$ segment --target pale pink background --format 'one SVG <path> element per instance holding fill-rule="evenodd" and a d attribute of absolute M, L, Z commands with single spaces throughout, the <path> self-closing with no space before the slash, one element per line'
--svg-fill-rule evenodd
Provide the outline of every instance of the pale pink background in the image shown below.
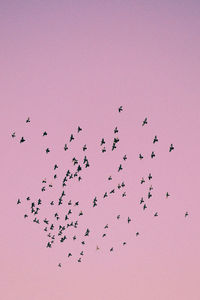
<path fill-rule="evenodd" d="M 200 121 L 200 65 L 199 61 L 200 47 L 200 5 L 198 1 L 49 1 L 16 1 L 0 0 L 0 73 L 1 189 L 0 288 L 0 300 L 66 300 L 130 300 L 200 300 L 200 234 L 199 165 L 200 141 L 199 137 Z M 80 265 L 76 261 L 81 248 L 78 240 L 69 244 L 74 255 L 69 262 L 67 242 L 46 250 L 46 238 L 41 226 L 23 219 L 27 204 L 16 206 L 17 198 L 25 199 L 29 195 L 34 200 L 41 196 L 41 181 L 45 176 L 52 184 L 52 168 L 55 162 L 59 164 L 58 174 L 60 179 L 70 164 L 73 153 L 82 160 L 81 145 L 88 144 L 88 157 L 92 167 L 85 171 L 83 182 L 79 184 L 71 184 L 68 195 L 74 201 L 79 200 L 85 214 L 81 220 L 77 235 L 83 235 L 87 226 L 91 229 L 91 235 L 85 248 L 85 255 Z M 145 213 L 138 203 L 142 195 L 146 195 L 148 187 L 139 183 L 140 178 L 147 175 L 152 171 L 153 196 Z M 119 128 L 120 145 L 116 151 L 102 154 L 99 147 L 100 138 L 104 137 L 110 148 L 115 125 Z M 125 180 L 127 197 L 122 199 L 119 192 L 106 201 L 100 200 L 103 194 L 121 181 Z M 73 143 L 72 148 L 67 154 L 63 150 L 63 146 L 69 139 L 71 132 L 75 133 L 78 125 L 82 126 L 83 130 Z M 61 188 L 56 187 L 44 195 L 44 203 L 60 196 Z M 116 171 L 124 153 L 129 157 L 120 175 Z M 109 223 L 108 237 L 102 241 L 103 226 Z M 143 128 L 140 123 L 147 115 L 150 124 Z M 95 195 L 98 199 L 98 208 L 90 208 Z M 28 140 L 22 146 L 17 142 L 22 135 Z M 152 140 L 156 133 L 160 142 L 153 147 Z M 170 155 L 168 150 L 172 142 L 176 149 Z M 118 115 L 117 108 L 124 105 L 124 112 Z M 157 154 L 153 161 L 149 157 L 152 150 Z M 146 158 L 140 162 L 138 156 L 141 151 Z M 113 183 L 107 182 L 107 176 L 113 174 Z M 43 139 L 41 135 L 45 129 L 49 135 Z M 51 150 L 47 157 L 44 151 L 49 146 Z M 32 119 L 30 124 L 24 123 L 28 116 Z M 9 137 L 16 130 L 16 140 Z M 132 217 L 132 222 L 127 225 L 127 216 Z M 167 190 L 171 195 L 168 199 L 164 198 Z M 116 216 L 120 212 L 122 216 L 118 223 Z M 155 211 L 159 213 L 158 218 L 152 218 Z M 188 218 L 183 217 L 186 211 L 190 212 Z M 60 262 L 64 266 L 60 269 L 56 266 Z M 140 236 L 135 238 L 136 231 L 140 231 Z M 108 252 L 113 245 L 114 253 Z M 46 208 L 45 212 L 47 217 L 50 211 Z M 121 246 L 125 239 L 127 246 Z M 101 250 L 96 251 L 97 244 Z"/>

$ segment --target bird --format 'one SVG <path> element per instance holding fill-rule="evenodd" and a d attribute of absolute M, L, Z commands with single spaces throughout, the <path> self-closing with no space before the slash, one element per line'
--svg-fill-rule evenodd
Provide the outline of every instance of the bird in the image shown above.
<path fill-rule="evenodd" d="M 109 175 L 108 180 L 112 180 L 112 177 L 110 176 Z"/>
<path fill-rule="evenodd" d="M 11 136 L 12 136 L 12 138 L 16 137 L 16 133 L 14 131 Z"/>
<path fill-rule="evenodd" d="M 152 178 L 152 177 L 151 173 L 149 173 L 148 178 L 150 181 Z"/>
<path fill-rule="evenodd" d="M 185 214 L 185 218 L 186 217 L 189 215 L 187 211 Z"/>
<path fill-rule="evenodd" d="M 108 224 L 106 224 L 104 228 L 105 229 L 109 228 L 108 227 Z"/>
<path fill-rule="evenodd" d="M 70 142 L 74 140 L 74 137 L 72 133 L 70 137 Z"/>
<path fill-rule="evenodd" d="M 152 158 L 156 157 L 155 156 L 154 150 L 153 152 L 152 150 L 151 157 Z"/>
<path fill-rule="evenodd" d="M 82 216 L 83 214 L 82 210 L 81 212 L 80 210 L 79 216 Z"/>
<path fill-rule="evenodd" d="M 143 158 L 142 154 L 139 154 L 139 159 L 142 160 Z"/>
<path fill-rule="evenodd" d="M 123 170 L 121 163 L 120 166 L 118 168 L 118 172 L 122 170 Z"/>
<path fill-rule="evenodd" d="M 157 134 L 154 138 L 153 143 L 155 144 L 157 142 L 158 142 Z"/>
<path fill-rule="evenodd" d="M 170 153 L 173 149 L 174 151 L 174 147 L 173 144 L 171 144 L 169 150 Z"/>
<path fill-rule="evenodd" d="M 79 125 L 77 130 L 78 134 L 81 130 L 82 132 L 82 129 Z"/>
<path fill-rule="evenodd" d="M 60 264 L 59 262 L 58 267 L 61 267 L 61 263 Z"/>
<path fill-rule="evenodd" d="M 157 211 L 154 215 L 154 217 L 157 217 L 158 215 Z"/>
<path fill-rule="evenodd" d="M 166 196 L 167 199 L 170 195 L 167 191 Z"/>
<path fill-rule="evenodd" d="M 142 176 L 141 182 L 140 180 L 141 184 L 145 183 L 145 181 L 143 177 Z"/>
<path fill-rule="evenodd" d="M 148 122 L 147 121 L 147 117 L 146 117 L 143 122 L 142 125 L 143 126 L 147 124 Z"/>
<path fill-rule="evenodd" d="M 110 250 L 111 253 L 113 250 L 113 246 Z"/>
<path fill-rule="evenodd" d="M 122 195 L 122 197 L 125 197 L 126 196 L 126 192 L 125 191 Z"/>
<path fill-rule="evenodd" d="M 106 193 L 105 191 L 103 198 L 109 197 L 108 196 L 107 191 Z"/>
<path fill-rule="evenodd" d="M 87 150 L 87 146 L 85 144 L 83 147 L 83 151 L 86 151 Z"/>
<path fill-rule="evenodd" d="M 24 218 L 27 218 L 29 216 L 26 214 L 25 213 Z"/>
<path fill-rule="evenodd" d="M 97 244 L 96 249 L 97 250 L 101 249 L 99 248 Z"/>
<path fill-rule="evenodd" d="M 123 111 L 123 107 L 121 105 L 118 109 L 119 113 Z"/>
<path fill-rule="evenodd" d="M 121 187 L 125 187 L 125 183 L 123 181 L 121 184 Z"/>
<path fill-rule="evenodd" d="M 128 223 L 129 224 L 131 220 L 128 216 L 128 221 L 127 219 Z"/>
<path fill-rule="evenodd" d="M 83 256 L 83 254 L 84 256 L 83 251 L 81 251 L 80 254 L 81 255 Z"/>
<path fill-rule="evenodd" d="M 54 170 L 55 170 L 59 167 L 58 166 L 56 163 L 54 166 Z"/>
<path fill-rule="evenodd" d="M 119 216 L 118 214 L 117 219 L 120 219 L 120 215 Z"/>
<path fill-rule="evenodd" d="M 127 160 L 127 156 L 125 154 L 123 157 L 124 162 L 125 161 Z"/>
<path fill-rule="evenodd" d="M 106 143 L 105 142 L 104 138 L 103 137 L 100 144 L 101 146 Z"/>
<path fill-rule="evenodd" d="M 70 253 L 68 253 L 68 257 L 72 256 L 72 254 Z"/>
<path fill-rule="evenodd" d="M 24 137 L 23 136 L 20 141 L 20 143 L 26 142 L 25 141 Z"/>
<path fill-rule="evenodd" d="M 41 199 L 38 199 L 38 205 L 41 205 L 42 203 Z"/>
<path fill-rule="evenodd" d="M 106 148 L 105 147 L 102 149 L 102 153 L 106 152 Z"/>
<path fill-rule="evenodd" d="M 140 204 L 144 203 L 143 196 L 140 201 Z"/>
<path fill-rule="evenodd" d="M 115 126 L 114 133 L 118 133 L 118 128 L 116 127 Z"/>
<path fill-rule="evenodd" d="M 110 194 L 115 193 L 115 190 L 113 188 L 110 192 Z"/>
<path fill-rule="evenodd" d="M 47 136 L 47 132 L 45 130 L 43 133 L 43 136 Z"/>
<path fill-rule="evenodd" d="M 126 242 L 123 242 L 123 246 L 126 245 Z"/>
<path fill-rule="evenodd" d="M 80 259 L 79 257 L 78 262 L 81 262 L 81 258 Z"/>
<path fill-rule="evenodd" d="M 30 118 L 28 117 L 26 121 L 26 123 L 29 123 L 30 122 Z"/>
<path fill-rule="evenodd" d="M 102 236 L 103 237 L 105 237 L 106 236 L 105 232 Z"/>
<path fill-rule="evenodd" d="M 152 196 L 152 195 L 149 191 L 148 193 L 148 198 L 149 200 Z"/>
<path fill-rule="evenodd" d="M 29 201 L 30 199 L 30 197 L 27 197 L 26 200 Z"/>
<path fill-rule="evenodd" d="M 139 234 L 139 232 L 136 232 L 136 236 L 140 235 Z"/>
<path fill-rule="evenodd" d="M 48 147 L 46 150 L 47 155 L 50 151 L 50 149 Z"/>
<path fill-rule="evenodd" d="M 20 204 L 21 203 L 20 199 L 18 199 L 17 204 Z"/>
<path fill-rule="evenodd" d="M 144 204 L 143 209 L 144 211 L 147 207 L 146 204 Z"/>
<path fill-rule="evenodd" d="M 65 143 L 64 148 L 65 151 L 68 150 L 67 143 L 66 145 Z"/>

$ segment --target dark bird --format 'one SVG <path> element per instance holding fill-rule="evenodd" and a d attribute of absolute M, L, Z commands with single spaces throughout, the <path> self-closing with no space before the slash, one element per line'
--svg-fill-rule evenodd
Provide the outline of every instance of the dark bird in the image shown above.
<path fill-rule="evenodd" d="M 79 257 L 78 262 L 81 262 L 81 258 L 80 259 Z"/>
<path fill-rule="evenodd" d="M 16 137 L 16 135 L 14 131 L 11 136 L 12 136 L 12 138 Z"/>
<path fill-rule="evenodd" d="M 118 109 L 119 113 L 123 111 L 123 107 L 121 105 Z"/>
<path fill-rule="evenodd" d="M 118 172 L 122 170 L 123 170 L 121 163 L 118 169 Z"/>
<path fill-rule="evenodd" d="M 83 254 L 84 256 L 83 251 L 81 251 L 80 254 L 81 255 L 83 256 Z"/>
<path fill-rule="evenodd" d="M 26 123 L 29 123 L 30 122 L 30 118 L 28 117 L 26 121 Z"/>
<path fill-rule="evenodd" d="M 149 187 L 149 191 L 153 190 L 153 186 L 152 185 Z"/>
<path fill-rule="evenodd" d="M 106 148 L 105 147 L 102 149 L 102 153 L 106 152 Z"/>
<path fill-rule="evenodd" d="M 68 150 L 67 143 L 66 145 L 65 143 L 64 148 L 65 151 Z"/>
<path fill-rule="evenodd" d="M 145 183 L 145 181 L 143 177 L 142 176 L 141 182 L 140 180 L 141 184 Z"/>
<path fill-rule="evenodd" d="M 87 229 L 85 235 L 85 236 L 89 236 L 90 231 L 91 230 Z"/>
<path fill-rule="evenodd" d="M 117 219 L 120 219 L 120 215 L 119 216 L 118 214 Z"/>
<path fill-rule="evenodd" d="M 154 217 L 157 217 L 158 215 L 157 211 L 154 215 Z"/>
<path fill-rule="evenodd" d="M 47 136 L 47 132 L 45 130 L 43 133 L 43 136 Z"/>
<path fill-rule="evenodd" d="M 100 144 L 101 146 L 106 143 L 105 142 L 104 138 L 103 137 Z"/>
<path fill-rule="evenodd" d="M 170 196 L 168 192 L 166 194 L 166 198 L 168 198 Z"/>
<path fill-rule="evenodd" d="M 20 204 L 21 203 L 20 199 L 18 199 L 17 204 Z"/>
<path fill-rule="evenodd" d="M 117 186 L 119 190 L 121 187 L 121 185 L 119 183 L 118 186 Z"/>
<path fill-rule="evenodd" d="M 82 216 L 83 214 L 82 210 L 81 212 L 80 210 L 79 216 Z"/>
<path fill-rule="evenodd" d="M 147 122 L 147 118 L 145 118 L 142 124 L 143 127 L 145 125 L 149 122 Z"/>
<path fill-rule="evenodd" d="M 108 180 L 112 180 L 112 177 L 110 176 L 109 175 Z"/>
<path fill-rule="evenodd" d="M 44 192 L 45 191 L 45 187 L 42 187 L 41 191 Z"/>
<path fill-rule="evenodd" d="M 123 242 L 123 246 L 126 245 L 126 242 Z"/>
<path fill-rule="evenodd" d="M 26 142 L 24 141 L 26 140 L 22 137 L 20 141 L 20 143 Z"/>
<path fill-rule="evenodd" d="M 115 148 L 116 150 L 116 146 L 114 142 L 112 146 L 112 152 Z"/>
<path fill-rule="evenodd" d="M 115 193 L 115 190 L 113 188 L 110 192 L 110 194 Z"/>
<path fill-rule="evenodd" d="M 102 236 L 103 237 L 105 237 L 106 236 L 105 232 Z"/>
<path fill-rule="evenodd" d="M 26 214 L 25 213 L 24 218 L 27 218 L 29 216 Z"/>
<path fill-rule="evenodd" d="M 27 197 L 26 200 L 29 201 L 30 199 L 30 197 Z"/>
<path fill-rule="evenodd" d="M 61 267 L 61 263 L 60 264 L 59 262 L 58 267 Z"/>
<path fill-rule="evenodd" d="M 70 143 L 73 139 L 74 141 L 74 137 L 72 133 L 70 137 Z"/>
<path fill-rule="evenodd" d="M 50 151 L 50 149 L 48 147 L 46 150 L 47 155 Z"/>
<path fill-rule="evenodd" d="M 85 144 L 83 147 L 83 151 L 86 151 L 87 150 L 87 146 Z"/>
<path fill-rule="evenodd" d="M 146 204 L 144 204 L 143 209 L 144 211 L 147 207 Z"/>
<path fill-rule="evenodd" d="M 142 160 L 143 158 L 142 154 L 139 154 L 139 159 Z"/>
<path fill-rule="evenodd" d="M 140 201 L 140 204 L 144 203 L 143 196 Z"/>
<path fill-rule="evenodd" d="M 118 131 L 117 127 L 115 127 L 114 132 L 115 134 L 119 132 Z"/>
<path fill-rule="evenodd" d="M 108 224 L 106 225 L 105 225 L 104 229 L 107 229 L 108 228 Z"/>
<path fill-rule="evenodd" d="M 125 161 L 127 160 L 127 156 L 125 154 L 123 157 L 124 162 Z"/>
<path fill-rule="evenodd" d="M 57 178 L 57 174 L 55 174 L 54 177 L 55 180 Z"/>
<path fill-rule="evenodd" d="M 151 157 L 152 158 L 156 157 L 155 156 L 154 150 L 153 152 L 152 150 Z"/>
<path fill-rule="evenodd" d="M 74 206 L 78 206 L 79 205 L 79 201 L 75 202 Z"/>
<path fill-rule="evenodd" d="M 72 205 L 71 199 L 70 201 L 69 199 L 68 205 Z"/>
<path fill-rule="evenodd" d="M 97 250 L 101 249 L 99 248 L 97 244 L 96 249 Z"/>
<path fill-rule="evenodd" d="M 152 195 L 149 191 L 148 193 L 148 198 L 149 200 L 152 196 Z"/>
<path fill-rule="evenodd" d="M 41 205 L 42 203 L 41 199 L 38 199 L 38 205 Z"/>
<path fill-rule="evenodd" d="M 54 166 L 54 170 L 55 170 L 59 167 L 58 166 L 56 163 Z"/>
<path fill-rule="evenodd" d="M 157 136 L 155 136 L 153 142 L 154 143 L 158 142 L 158 140 Z"/>
<path fill-rule="evenodd" d="M 131 220 L 128 216 L 128 221 L 127 219 L 128 223 L 129 224 Z"/>
<path fill-rule="evenodd" d="M 82 132 L 82 129 L 79 125 L 77 130 L 78 134 L 81 130 Z"/>
<path fill-rule="evenodd" d="M 68 253 L 68 257 L 72 256 L 72 254 L 70 253 Z"/>
<path fill-rule="evenodd" d="M 126 196 L 126 192 L 125 191 L 122 195 L 122 197 L 125 197 Z"/>
<path fill-rule="evenodd" d="M 169 150 L 170 153 L 173 149 L 174 151 L 174 147 L 173 144 L 171 144 Z"/>
<path fill-rule="evenodd" d="M 152 176 L 150 172 L 148 178 L 150 181 L 152 178 Z"/>
<path fill-rule="evenodd" d="M 109 197 L 108 196 L 107 191 L 106 193 L 105 191 L 103 198 Z"/>
<path fill-rule="evenodd" d="M 185 218 L 186 217 L 189 215 L 187 211 L 185 214 Z"/>
<path fill-rule="evenodd" d="M 110 250 L 111 253 L 113 250 L 113 246 Z"/>
<path fill-rule="evenodd" d="M 136 232 L 136 236 L 140 235 L 139 234 L 139 232 Z"/>
<path fill-rule="evenodd" d="M 73 240 L 76 240 L 76 236 L 73 236 Z"/>
<path fill-rule="evenodd" d="M 124 186 L 125 188 L 125 183 L 123 181 L 121 184 L 122 189 Z"/>
<path fill-rule="evenodd" d="M 52 201 L 51 200 L 50 205 L 54 205 L 54 201 Z"/>
<path fill-rule="evenodd" d="M 81 244 L 85 245 L 85 241 L 82 241 Z"/>

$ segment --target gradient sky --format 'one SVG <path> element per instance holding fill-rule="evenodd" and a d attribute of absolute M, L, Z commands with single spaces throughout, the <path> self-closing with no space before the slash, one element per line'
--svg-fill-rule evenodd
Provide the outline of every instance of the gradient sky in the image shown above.
<path fill-rule="evenodd" d="M 39 0 L 19 1 L 0 0 L 0 85 L 1 179 L 0 298 L 4 300 L 82 300 L 200 300 L 200 238 L 199 165 L 200 141 L 199 137 L 200 121 L 200 31 L 200 1 L 133 1 L 66 1 Z M 88 226 L 91 230 L 91 235 L 85 248 L 85 254 L 81 264 L 76 263 L 80 250 L 79 241 L 68 244 L 74 255 L 70 262 L 67 257 L 68 245 L 57 245 L 52 249 L 46 249 L 46 238 L 42 227 L 22 218 L 28 206 L 24 201 L 28 195 L 35 201 L 40 195 L 45 203 L 60 196 L 61 189 L 58 185 L 41 196 L 41 181 L 45 177 L 52 183 L 54 162 L 59 164 L 58 177 L 63 179 L 63 174 L 70 164 L 73 154 L 82 159 L 81 145 L 88 144 L 88 156 L 91 166 L 85 173 L 80 184 L 71 184 L 66 196 L 80 202 L 85 215 L 80 223 L 79 234 L 83 234 Z M 143 175 L 145 179 L 150 171 L 153 176 L 152 183 L 154 190 L 147 210 L 143 212 L 139 202 L 140 198 L 147 193 L 148 184 L 141 186 L 140 180 Z M 111 147 L 114 126 L 119 128 L 120 147 L 114 152 L 108 151 L 102 155 L 99 145 L 101 138 L 105 138 L 107 147 Z M 103 203 L 102 194 L 124 179 L 127 198 L 122 199 L 119 192 Z M 83 129 L 67 154 L 63 150 L 64 143 L 68 143 L 70 133 L 75 133 L 79 124 Z M 125 152 L 128 158 L 121 174 L 116 172 Z M 109 233 L 106 240 L 102 240 L 103 227 L 109 223 Z M 97 208 L 90 208 L 95 195 L 99 199 Z M 142 128 L 141 123 L 146 116 L 149 121 L 148 126 Z M 156 134 L 160 142 L 153 147 L 152 140 Z M 19 197 L 25 203 L 20 207 L 15 204 Z M 169 146 L 172 142 L 176 149 L 169 154 Z M 144 155 L 144 160 L 139 162 L 138 155 L 141 151 Z M 22 135 L 26 138 L 26 143 L 18 144 Z M 150 154 L 153 149 L 157 156 L 151 161 Z M 116 216 L 119 212 L 122 216 L 120 222 L 116 223 Z M 125 108 L 120 115 L 117 110 L 121 104 Z M 44 139 L 41 134 L 45 129 L 49 135 Z M 113 183 L 108 182 L 107 177 L 113 174 Z M 43 212 L 49 217 L 50 212 L 47 206 Z M 48 155 L 44 154 L 47 146 L 52 150 Z M 132 217 L 132 222 L 127 225 L 127 216 Z M 11 138 L 12 131 L 16 131 L 16 139 Z M 29 115 L 31 123 L 27 125 L 25 121 Z M 160 215 L 156 218 L 152 217 L 156 210 Z M 170 196 L 167 200 L 164 195 L 168 190 Z M 60 269 L 56 266 L 60 262 L 64 266 Z M 184 217 L 186 211 L 190 212 L 188 218 Z M 114 253 L 108 252 L 113 245 Z M 127 246 L 121 246 L 125 239 Z M 141 235 L 136 238 L 137 230 Z M 96 251 L 97 244 L 101 250 Z"/>

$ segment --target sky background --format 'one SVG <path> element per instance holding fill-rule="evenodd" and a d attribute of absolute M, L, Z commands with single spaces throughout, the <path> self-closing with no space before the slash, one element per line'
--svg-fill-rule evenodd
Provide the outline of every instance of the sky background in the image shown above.
<path fill-rule="evenodd" d="M 61 1 L 21 1 L 0 0 L 0 126 L 1 138 L 0 157 L 1 161 L 0 266 L 0 298 L 4 300 L 77 300 L 81 299 L 88 300 L 200 300 L 200 270 L 199 165 L 200 141 L 199 137 L 200 121 L 200 33 L 200 1 L 133 1 Z M 80 218 L 76 241 L 71 241 L 70 233 L 64 244 L 57 242 L 51 250 L 46 248 L 47 238 L 43 229 L 43 217 L 51 218 L 57 206 L 49 207 L 48 203 L 60 197 L 62 190 L 61 181 L 68 168 L 72 167 L 71 159 L 74 155 L 82 162 L 84 155 L 81 149 L 84 144 L 88 145 L 87 155 L 91 167 L 83 170 L 81 183 L 72 181 L 66 189 L 66 199 L 79 202 L 84 215 Z M 40 197 L 43 201 L 40 225 L 33 223 L 31 217 L 24 221 L 23 215 L 31 209 L 26 199 L 29 195 L 34 202 Z M 115 151 L 111 151 L 115 125 L 119 130 L 119 145 Z M 146 201 L 149 184 L 147 177 L 152 172 L 153 197 Z M 41 194 L 42 178 L 53 184 L 53 188 Z M 87 227 L 91 232 L 84 247 L 79 246 Z M 121 197 L 122 191 L 116 189 L 117 183 L 125 182 L 126 197 Z M 66 153 L 63 149 L 65 143 L 69 144 L 70 133 L 76 137 Z M 107 153 L 101 153 L 100 141 L 105 137 Z M 104 192 L 109 192 L 114 187 L 117 192 L 106 199 L 102 199 Z M 148 207 L 144 212 L 139 202 L 143 195 Z M 58 179 L 53 179 L 55 162 L 58 164 Z M 109 225 L 107 237 L 102 239 L 105 224 Z M 92 209 L 92 202 L 96 195 L 99 205 Z M 81 250 L 85 251 L 81 263 L 77 262 Z M 148 126 L 141 127 L 141 123 L 148 116 Z M 152 140 L 157 134 L 159 142 L 153 146 Z M 169 147 L 172 142 L 176 149 L 169 154 Z M 18 144 L 22 135 L 27 140 L 24 144 Z M 82 127 L 83 131 L 77 135 L 77 125 Z M 124 166 L 121 172 L 116 172 L 120 163 Z M 156 158 L 150 159 L 151 151 L 155 151 Z M 121 105 L 125 109 L 119 114 L 117 109 Z M 125 162 L 121 159 L 125 153 L 129 159 Z M 141 162 L 138 157 L 140 152 L 145 156 Z M 48 154 L 44 153 L 47 146 L 52 151 Z M 18 197 L 22 202 L 21 206 L 16 205 Z M 45 129 L 49 136 L 41 137 Z M 113 175 L 113 180 L 108 182 L 108 175 Z M 12 140 L 11 135 L 15 130 L 16 138 Z M 143 184 L 139 184 L 142 177 L 147 181 Z M 70 258 L 66 258 L 69 251 L 74 255 Z M 133 220 L 127 225 L 127 216 Z M 32 120 L 26 125 L 27 116 Z M 75 216 L 80 208 L 74 208 Z M 165 197 L 167 191 L 170 195 L 169 199 Z M 186 210 L 190 215 L 184 218 Z M 152 217 L 158 211 L 158 218 Z M 58 268 L 58 263 L 62 263 L 62 268 Z M 118 213 L 122 217 L 117 221 Z M 137 230 L 141 234 L 136 237 Z M 125 240 L 127 245 L 121 246 Z M 111 246 L 115 250 L 110 253 Z M 100 249 L 96 251 L 97 244 Z"/>

